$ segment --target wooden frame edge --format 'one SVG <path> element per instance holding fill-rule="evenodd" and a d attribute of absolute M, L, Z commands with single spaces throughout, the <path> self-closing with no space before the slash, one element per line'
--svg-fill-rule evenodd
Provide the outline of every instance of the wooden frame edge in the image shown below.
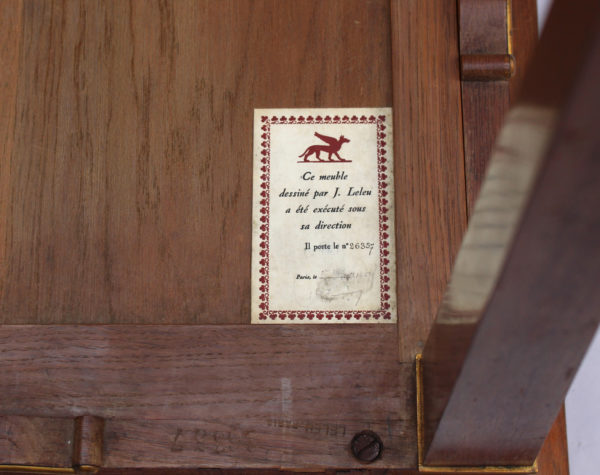
<path fill-rule="evenodd" d="M 537 458 L 531 466 L 475 466 L 471 467 L 465 466 L 428 466 L 423 463 L 425 454 L 425 435 L 424 412 L 424 401 L 423 396 L 424 392 L 422 364 L 422 354 L 417 354 L 415 358 L 416 401 L 417 439 L 418 467 L 419 472 L 430 473 L 507 473 L 530 474 L 538 472 Z"/>

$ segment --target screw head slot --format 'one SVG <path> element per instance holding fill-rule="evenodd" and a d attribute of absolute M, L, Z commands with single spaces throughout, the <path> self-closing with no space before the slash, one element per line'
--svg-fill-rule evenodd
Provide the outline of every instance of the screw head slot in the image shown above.
<path fill-rule="evenodd" d="M 356 434 L 352 439 L 350 445 L 351 451 L 357 460 L 364 463 L 372 463 L 380 457 L 383 450 L 383 444 L 381 438 L 374 432 L 367 429 Z"/>

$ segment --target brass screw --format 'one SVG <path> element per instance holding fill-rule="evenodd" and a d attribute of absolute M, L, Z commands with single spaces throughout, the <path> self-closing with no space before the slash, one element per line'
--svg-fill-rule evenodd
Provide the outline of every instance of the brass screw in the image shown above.
<path fill-rule="evenodd" d="M 372 463 L 380 457 L 383 450 L 383 444 L 381 438 L 374 432 L 369 430 L 365 430 L 358 433 L 353 437 L 350 445 L 352 454 L 356 457 L 356 459 L 364 463 Z"/>

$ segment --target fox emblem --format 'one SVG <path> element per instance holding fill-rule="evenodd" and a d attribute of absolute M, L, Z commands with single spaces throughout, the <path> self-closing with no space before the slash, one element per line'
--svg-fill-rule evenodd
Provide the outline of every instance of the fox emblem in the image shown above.
<path fill-rule="evenodd" d="M 323 135 L 316 132 L 313 134 L 318 138 L 327 143 L 329 145 L 323 145 L 319 144 L 310 146 L 299 156 L 300 158 L 304 157 L 303 162 L 310 162 L 309 158 L 311 155 L 315 155 L 316 160 L 322 162 L 326 160 L 320 158 L 321 151 L 328 154 L 328 161 L 333 162 L 350 162 L 350 160 L 343 159 L 338 153 L 343 144 L 351 141 L 342 135 L 341 135 L 339 139 Z M 332 155 L 336 156 L 338 160 L 333 160 Z"/>

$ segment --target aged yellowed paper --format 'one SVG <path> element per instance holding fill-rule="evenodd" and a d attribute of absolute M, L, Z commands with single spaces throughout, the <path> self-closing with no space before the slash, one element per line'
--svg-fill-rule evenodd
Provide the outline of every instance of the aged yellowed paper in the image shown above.
<path fill-rule="evenodd" d="M 254 110 L 254 165 L 252 279 L 252 323 L 392 323 L 396 321 L 392 122 L 391 108 L 362 108 L 358 109 L 272 109 Z"/>

